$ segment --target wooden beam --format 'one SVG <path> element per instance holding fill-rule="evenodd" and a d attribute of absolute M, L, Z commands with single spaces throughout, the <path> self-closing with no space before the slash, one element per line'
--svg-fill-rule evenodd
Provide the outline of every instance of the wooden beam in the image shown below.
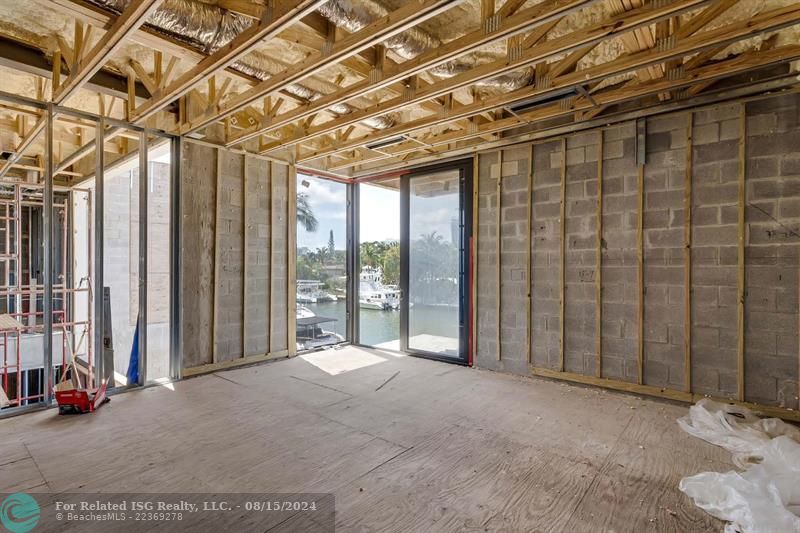
<path fill-rule="evenodd" d="M 157 30 L 144 25 L 131 35 L 130 40 L 147 48 L 156 49 L 187 61 L 198 62 L 207 56 L 190 45 L 167 36 Z M 98 27 L 107 29 L 111 27 L 115 19 L 111 14 L 85 0 L 48 0 L 48 5 L 58 12 L 70 17 L 78 18 Z M 228 68 L 225 72 L 235 78 L 251 85 L 260 80 L 232 68 Z"/>
<path fill-rule="evenodd" d="M 289 357 L 288 349 L 276 352 L 271 352 L 267 354 L 250 356 L 243 358 L 192 367 L 183 369 L 183 377 L 191 377 L 216 372 L 223 370 L 229 369 L 281 359 Z"/>
<path fill-rule="evenodd" d="M 509 17 L 513 15 L 524 5 L 527 0 L 507 0 L 497 12 L 497 13 L 501 18 L 505 18 Z"/>
<path fill-rule="evenodd" d="M 538 5 L 520 12 L 515 16 L 502 20 L 498 28 L 491 32 L 485 32 L 482 27 L 435 49 L 427 51 L 410 60 L 384 68 L 379 79 L 368 79 L 352 84 L 337 92 L 324 96 L 313 102 L 290 111 L 279 117 L 271 123 L 262 125 L 255 129 L 244 132 L 228 144 L 236 144 L 249 140 L 267 131 L 287 125 L 302 119 L 309 115 L 336 105 L 341 104 L 370 92 L 387 87 L 404 79 L 451 60 L 491 43 L 503 39 L 532 28 L 546 27 L 550 24 L 558 21 L 565 15 L 596 2 L 598 0 L 559 0 L 553 5 Z"/>
<path fill-rule="evenodd" d="M 47 115 L 43 114 L 37 121 L 32 128 L 21 141 L 14 151 L 6 161 L 2 168 L 0 168 L 0 179 L 4 177 L 12 167 L 15 164 L 20 160 L 26 150 L 30 147 L 47 125 Z"/>
<path fill-rule="evenodd" d="M 217 148 L 216 153 L 215 192 L 214 227 L 214 233 L 213 256 L 214 260 L 213 277 L 213 291 L 212 298 L 213 302 L 212 325 L 212 364 L 219 363 L 219 358 L 217 344 L 218 344 L 219 294 L 218 286 L 220 278 L 220 230 L 219 226 L 221 205 L 221 193 L 222 155 L 222 148 Z"/>
<path fill-rule="evenodd" d="M 709 396 L 699 394 L 692 394 L 665 388 L 639 384 L 623 381 L 568 372 L 560 372 L 547 368 L 536 367 L 532 365 L 528 367 L 532 375 L 590 385 L 631 393 L 690 403 L 694 403 Z M 800 422 L 800 412 L 790 409 L 731 400 L 727 398 L 717 398 L 711 397 L 710 399 L 726 404 L 730 403 L 748 408 L 764 416 L 777 417 Z"/>
<path fill-rule="evenodd" d="M 644 282 L 644 252 L 643 231 L 644 209 L 644 185 L 645 163 L 640 163 L 638 167 L 637 184 L 637 301 L 637 354 L 638 384 L 644 384 L 644 322 L 645 316 L 644 295 L 645 291 Z"/>
<path fill-rule="evenodd" d="M 140 106 L 134 113 L 133 122 L 138 124 L 168 105 L 174 100 L 184 95 L 193 87 L 225 69 L 264 40 L 273 38 L 286 28 L 297 22 L 303 17 L 315 10 L 328 0 L 301 0 L 297 2 L 284 1 L 274 10 L 264 10 L 263 19 L 238 35 L 226 45 L 203 59 L 194 67 L 163 88 L 159 87 L 152 92 L 152 98 Z"/>
<path fill-rule="evenodd" d="M 242 182 L 242 222 L 243 220 L 242 248 L 243 252 L 242 257 L 242 323 L 241 331 L 242 339 L 242 358 L 247 357 L 247 332 L 248 310 L 247 300 L 248 290 L 248 232 L 247 218 L 248 202 L 248 193 L 247 189 L 248 183 L 248 155 L 243 155 Z"/>
<path fill-rule="evenodd" d="M 731 43 L 765 31 L 785 27 L 800 21 L 800 5 L 762 13 L 748 20 L 733 23 L 686 39 L 670 48 L 656 48 L 630 56 L 624 56 L 615 60 L 556 78 L 546 87 L 527 87 L 508 93 L 495 96 L 454 110 L 446 117 L 437 116 L 426 117 L 385 129 L 340 145 L 322 148 L 299 158 L 304 162 L 342 150 L 352 149 L 358 146 L 474 115 L 486 110 L 537 97 L 544 98 L 557 95 L 577 85 L 599 82 L 608 77 L 638 70 L 650 64 L 669 60 L 725 43 Z M 387 110 L 405 107 L 406 103 L 396 103 L 392 100 L 360 112 L 355 112 L 307 131 L 305 138 L 326 133 L 333 123 L 339 125 L 356 122 L 368 116 L 380 115 Z M 554 39 L 534 48 L 542 55 L 550 56 L 545 49 L 560 40 Z M 294 138 L 282 139 L 281 146 L 295 143 Z M 652 16 L 654 11 L 662 13 L 661 8 L 645 11 Z M 421 96 L 433 96 L 434 94 L 424 90 Z M 589 107 L 595 107 L 603 102 L 594 102 Z M 378 106 L 382 112 L 374 112 Z M 668 4 L 673 7 L 678 4 Z"/>
<path fill-rule="evenodd" d="M 562 137 L 561 142 L 561 157 L 560 190 L 559 225 L 559 285 L 560 289 L 559 296 L 559 372 L 565 372 L 565 314 L 566 292 L 566 260 L 565 256 L 566 248 L 566 189 L 567 167 L 567 142 L 566 137 Z"/>
<path fill-rule="evenodd" d="M 270 160 L 269 165 L 270 170 L 269 177 L 269 191 L 268 214 L 267 218 L 269 222 L 268 252 L 269 264 L 268 297 L 268 313 L 267 344 L 269 352 L 274 352 L 272 331 L 274 322 L 273 304 L 272 297 L 274 290 L 274 263 L 275 255 L 274 251 L 275 233 L 275 220 L 274 197 L 275 192 L 274 179 L 275 174 L 274 169 L 274 163 Z"/>
<path fill-rule="evenodd" d="M 532 246 L 533 241 L 531 236 L 533 229 L 533 186 L 535 145 L 531 142 L 529 156 L 529 164 L 527 180 L 526 198 L 527 214 L 526 218 L 527 222 L 526 229 L 526 244 L 525 246 L 526 256 L 526 355 L 528 363 L 532 363 L 532 321 L 533 299 Z"/>
<path fill-rule="evenodd" d="M 643 8 L 578 31 L 542 43 L 524 51 L 513 61 L 505 57 L 476 67 L 462 74 L 431 84 L 410 96 L 406 95 L 377 104 L 363 110 L 351 113 L 308 130 L 301 135 L 292 136 L 281 140 L 280 145 L 285 146 L 312 137 L 329 133 L 339 128 L 434 98 L 440 97 L 455 90 L 528 66 L 536 64 L 591 44 L 597 44 L 615 35 L 624 33 L 705 4 L 711 0 L 678 0 L 672 3 L 650 8 Z M 429 126 L 431 122 L 452 121 L 533 96 L 538 93 L 556 92 L 575 85 L 603 79 L 608 76 L 595 69 L 594 80 L 584 79 L 580 76 L 575 81 L 575 75 L 565 75 L 553 81 L 553 87 L 542 87 L 537 90 L 527 87 L 468 105 L 452 111 L 445 117 L 440 116 L 428 117 L 383 130 L 372 135 L 374 138 L 364 143 L 397 135 L 399 130 L 406 132 Z M 339 149 L 352 149 L 361 139 L 336 147 L 319 150 L 312 156 L 321 157 Z M 600 66 L 608 69 L 612 66 L 621 66 L 614 75 L 636 69 L 616 60 Z M 668 57 L 681 56 L 686 52 L 677 48 L 669 51 L 652 51 Z M 651 64 L 653 57 L 643 55 L 636 57 L 635 63 Z M 695 48 L 705 46 L 705 43 L 691 42 Z M 555 85 L 561 79 L 570 81 L 565 85 Z M 743 32 L 751 33 L 744 27 Z"/>
<path fill-rule="evenodd" d="M 51 87 L 54 95 L 60 86 L 61 82 L 61 77 L 62 59 L 60 50 L 56 50 L 53 55 L 53 65 L 51 83 Z"/>
<path fill-rule="evenodd" d="M 739 401 L 745 401 L 745 327 L 744 322 L 746 273 L 745 272 L 745 239 L 746 235 L 745 220 L 746 194 L 746 137 L 747 133 L 746 122 L 746 104 L 740 104 L 740 110 L 739 131 L 740 135 L 738 148 L 738 192 L 737 215 L 737 343 L 737 397 Z"/>
<path fill-rule="evenodd" d="M 603 230 L 603 182 L 604 166 L 603 162 L 604 152 L 604 132 L 601 128 L 599 132 L 597 155 L 597 172 L 596 177 L 597 181 L 596 192 L 597 196 L 596 205 L 596 250 L 595 255 L 596 265 L 595 288 L 595 366 L 596 364 L 595 374 L 598 378 L 602 378 L 602 256 Z"/>
<path fill-rule="evenodd" d="M 497 359 L 499 362 L 502 358 L 502 335 L 501 331 L 502 323 L 502 187 L 503 165 L 503 150 L 498 150 L 498 161 L 499 169 L 496 186 L 496 196 L 497 198 L 495 223 L 496 227 L 496 285 L 495 289 L 496 293 L 496 307 L 495 311 L 496 321 L 496 329 Z"/>
<path fill-rule="evenodd" d="M 484 141 L 479 138 L 470 138 L 464 141 L 450 143 L 446 153 L 447 157 L 470 156 L 478 151 L 495 150 L 501 147 L 518 143 L 533 142 L 566 134 L 575 133 L 624 121 L 634 120 L 654 113 L 685 111 L 695 106 L 707 106 L 718 102 L 751 100 L 762 98 L 763 91 L 769 91 L 773 93 L 793 93 L 796 85 L 796 76 L 788 74 L 769 79 L 763 77 L 764 71 L 762 67 L 756 67 L 753 81 L 715 90 L 699 96 L 696 104 L 687 100 L 674 101 L 667 103 L 654 103 L 651 98 L 633 98 L 626 101 L 631 103 L 639 102 L 640 109 L 627 111 L 621 109 L 605 117 L 588 121 L 572 121 L 559 125 L 550 125 L 540 124 L 540 129 L 532 131 L 511 131 L 493 141 Z M 341 176 L 351 176 L 357 179 L 365 176 L 411 168 L 426 163 L 441 161 L 445 157 L 444 152 L 438 151 L 432 154 L 420 152 L 411 155 L 415 157 L 394 158 L 382 165 L 363 166 Z M 640 106 L 646 103 L 649 105 L 646 109 Z"/>
<path fill-rule="evenodd" d="M 260 83 L 231 99 L 230 103 L 222 109 L 209 112 L 194 120 L 181 132 L 185 134 L 195 132 L 237 111 L 289 86 L 317 73 L 339 62 L 412 27 L 418 23 L 431 18 L 452 7 L 459 0 L 412 0 L 400 8 L 368 25 L 362 29 L 335 43 L 330 49 L 310 55 L 308 58 Z"/>
<path fill-rule="evenodd" d="M 692 341 L 692 261 L 693 231 L 692 227 L 693 191 L 692 185 L 693 179 L 693 112 L 689 110 L 686 137 L 686 150 L 683 206 L 684 212 L 684 388 L 686 392 L 692 392 L 692 367 L 691 363 Z"/>
<path fill-rule="evenodd" d="M 55 168 L 54 172 L 57 174 L 64 173 L 68 167 L 74 164 L 84 158 L 93 153 L 96 147 L 96 141 L 93 139 L 80 147 L 70 154 L 62 159 Z M 111 127 L 106 130 L 103 141 L 108 142 L 126 133 L 124 129 L 117 127 Z"/>
<path fill-rule="evenodd" d="M 543 106 L 533 111 L 520 113 L 512 117 L 482 124 L 475 129 L 450 132 L 428 137 L 425 141 L 432 146 L 443 145 L 489 133 L 498 132 L 537 122 L 573 114 L 577 111 L 593 109 L 597 105 L 607 106 L 656 93 L 692 85 L 702 81 L 722 78 L 745 72 L 767 65 L 783 63 L 800 58 L 800 46 L 788 45 L 764 52 L 750 52 L 734 58 L 686 72 L 683 77 L 672 79 L 665 78 L 641 83 L 634 86 L 610 87 L 593 95 L 594 103 L 584 99 L 575 100 L 572 106 L 566 109 L 558 103 Z M 418 147 L 409 143 L 401 143 L 383 150 L 389 155 L 373 155 L 352 160 L 332 166 L 333 170 L 394 157 L 400 154 L 417 151 Z M 311 160 L 314 156 L 305 156 L 303 160 Z"/>
<path fill-rule="evenodd" d="M 695 15 L 682 24 L 679 30 L 675 31 L 675 36 L 679 39 L 687 37 L 693 34 L 715 20 L 726 11 L 741 0 L 718 0 L 716 3 L 708 7 L 700 13 Z"/>
<path fill-rule="evenodd" d="M 480 0 L 481 14 L 481 19 L 484 24 L 495 15 L 495 0 Z M 490 31 L 487 26 L 487 32 Z"/>
<path fill-rule="evenodd" d="M 147 18 L 158 6 L 162 0 L 132 0 L 126 9 L 117 19 L 91 51 L 84 57 L 75 57 L 76 68 L 70 70 L 70 75 L 59 88 L 53 96 L 53 102 L 60 105 L 79 89 L 105 64 L 126 38 L 136 31 Z"/>

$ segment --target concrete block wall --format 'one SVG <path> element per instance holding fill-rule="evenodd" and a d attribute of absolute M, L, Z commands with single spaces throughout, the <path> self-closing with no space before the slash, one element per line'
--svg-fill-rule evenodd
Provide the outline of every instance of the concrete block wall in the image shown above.
<path fill-rule="evenodd" d="M 644 177 L 643 230 L 644 274 L 644 383 L 660 387 L 681 390 L 685 389 L 684 360 L 685 284 L 685 226 L 684 193 L 685 189 L 689 118 L 685 113 L 663 117 L 655 117 L 647 121 L 646 150 L 646 162 Z"/>
<path fill-rule="evenodd" d="M 477 302 L 477 325 L 479 333 L 477 340 L 477 353 L 485 366 L 497 369 L 497 330 L 499 323 L 497 315 L 496 283 L 497 275 L 496 232 L 496 218 L 497 208 L 496 179 L 492 179 L 492 168 L 499 166 L 499 156 L 495 153 L 480 158 L 478 173 L 475 177 L 479 191 L 478 203 L 477 258 L 477 294 L 474 298 Z"/>
<path fill-rule="evenodd" d="M 524 370 L 528 365 L 527 350 L 527 260 L 528 252 L 526 234 L 528 230 L 527 217 L 527 187 L 529 168 L 530 150 L 527 146 L 503 150 L 502 161 L 502 170 L 498 164 L 493 170 L 496 177 L 502 171 L 501 203 L 502 209 L 501 235 L 502 279 L 507 281 L 502 284 L 501 291 L 500 336 L 503 356 L 500 363 L 505 370 L 511 371 Z"/>
<path fill-rule="evenodd" d="M 602 341 L 602 377 L 635 382 L 638 374 L 637 354 L 638 300 L 637 265 L 638 185 L 638 167 L 636 163 L 636 125 L 632 122 L 605 129 L 603 144 L 603 222 L 602 245 L 602 287 L 601 291 L 602 321 L 601 329 Z"/>
<path fill-rule="evenodd" d="M 760 102 L 751 102 L 746 105 L 747 127 L 747 208 L 745 212 L 747 225 L 745 319 L 745 395 L 749 401 L 790 407 L 795 406 L 798 393 L 798 328 L 798 305 L 800 260 L 800 95 L 794 94 Z"/>
<path fill-rule="evenodd" d="M 687 144 L 690 111 L 646 118 L 644 185 L 639 189 L 635 122 L 603 128 L 602 329 L 602 378 L 622 384 L 638 382 L 639 298 L 643 297 L 643 385 L 668 390 L 742 400 L 797 410 L 800 349 L 798 345 L 800 277 L 800 96 L 792 94 L 692 111 L 692 145 Z M 560 199 L 562 138 L 534 144 L 532 189 L 526 189 L 530 144 L 504 149 L 502 173 L 497 151 L 478 155 L 478 309 L 476 365 L 523 374 L 536 369 L 558 369 L 560 361 Z M 564 367 L 571 375 L 597 376 L 595 318 L 597 155 L 599 129 L 566 138 L 565 293 Z M 737 301 L 738 287 L 738 183 L 742 112 L 746 118 L 746 148 L 744 332 L 744 398 L 739 398 Z M 687 160 L 691 157 L 691 232 L 690 265 L 691 335 L 689 376 L 686 371 L 685 314 Z M 496 252 L 497 178 L 502 180 L 501 317 L 496 316 L 498 256 Z M 638 286 L 638 246 L 643 252 L 643 285 Z M 532 321 L 525 326 L 528 286 L 530 282 Z M 527 365 L 526 326 L 531 334 L 531 365 Z M 526 236 L 528 204 L 532 208 L 531 234 Z M 642 201 L 642 237 L 638 235 L 640 193 Z M 501 359 L 497 361 L 497 327 L 502 341 Z M 526 273 L 526 253 L 531 253 L 532 272 Z"/>
<path fill-rule="evenodd" d="M 534 365 L 549 368 L 560 368 L 560 283 L 559 270 L 560 266 L 559 227 L 561 193 L 560 189 L 562 148 L 560 141 L 555 141 L 534 146 L 532 193 L 532 230 L 531 234 L 532 250 L 532 326 L 531 339 L 532 351 L 531 358 Z"/>
<path fill-rule="evenodd" d="M 215 230 L 216 150 L 197 144 L 187 142 L 183 144 L 181 183 L 182 263 L 182 311 L 183 367 L 189 368 L 212 362 L 213 342 L 213 293 Z"/>
<path fill-rule="evenodd" d="M 215 282 L 216 320 L 216 333 L 215 337 L 217 361 L 226 361 L 243 357 L 244 349 L 242 336 L 244 315 L 243 287 L 244 265 L 243 237 L 244 233 L 244 196 L 243 192 L 244 170 L 244 158 L 238 154 L 222 150 L 218 154 L 219 161 L 218 165 L 216 239 L 217 250 L 216 255 L 217 265 Z"/>
<path fill-rule="evenodd" d="M 590 132 L 566 139 L 566 165 L 565 274 L 565 313 L 564 362 L 566 371 L 592 375 L 596 372 L 595 342 L 596 334 L 596 305 L 595 282 L 597 274 L 596 241 L 597 221 L 597 189 L 599 132 Z"/>
<path fill-rule="evenodd" d="M 182 269 L 184 369 L 215 363 L 235 362 L 244 358 L 284 352 L 290 349 L 287 314 L 289 299 L 287 268 L 287 237 L 289 166 L 228 151 L 186 142 L 183 146 L 182 193 Z"/>
<path fill-rule="evenodd" d="M 270 163 L 264 159 L 246 158 L 245 222 L 246 240 L 246 287 L 244 292 L 245 304 L 245 343 L 244 352 L 246 356 L 269 353 L 269 298 L 270 262 L 269 258 L 270 232 L 272 226 L 269 207 L 270 197 Z"/>
<path fill-rule="evenodd" d="M 271 170 L 272 192 L 272 233 L 271 237 L 272 255 L 271 297 L 272 305 L 270 331 L 270 353 L 289 349 L 287 330 L 288 326 L 286 306 L 289 298 L 289 292 L 287 285 L 289 280 L 287 247 L 288 243 L 287 232 L 289 179 L 296 179 L 289 172 L 288 166 L 273 163 Z M 296 254 L 296 250 L 292 249 L 290 254 Z M 290 287 L 293 292 L 296 287 Z M 296 208 L 292 203 L 291 208 Z"/>
<path fill-rule="evenodd" d="M 737 390 L 737 220 L 739 161 L 739 129 L 740 105 L 729 105 L 694 113 L 693 121 L 692 262 L 692 390 L 699 393 L 733 397 Z"/>

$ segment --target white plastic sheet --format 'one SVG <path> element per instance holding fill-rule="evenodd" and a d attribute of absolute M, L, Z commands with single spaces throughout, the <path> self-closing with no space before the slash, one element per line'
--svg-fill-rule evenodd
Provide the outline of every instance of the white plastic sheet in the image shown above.
<path fill-rule="evenodd" d="M 683 479 L 678 487 L 699 507 L 716 517 L 729 522 L 725 529 L 726 533 L 772 533 L 779 532 L 800 533 L 800 429 L 785 423 L 779 419 L 761 419 L 745 408 L 721 404 L 705 399 L 690 408 L 689 415 L 678 420 L 679 425 L 690 434 L 724 448 L 732 453 L 734 462 L 743 472 L 730 471 L 726 473 L 706 472 Z"/>

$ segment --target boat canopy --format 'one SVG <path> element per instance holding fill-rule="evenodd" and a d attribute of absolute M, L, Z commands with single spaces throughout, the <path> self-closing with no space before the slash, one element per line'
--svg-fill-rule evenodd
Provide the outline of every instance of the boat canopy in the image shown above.
<path fill-rule="evenodd" d="M 324 323 L 330 322 L 334 322 L 339 321 L 335 318 L 331 318 L 319 316 L 309 317 L 297 318 L 296 322 L 298 326 L 312 326 Z"/>

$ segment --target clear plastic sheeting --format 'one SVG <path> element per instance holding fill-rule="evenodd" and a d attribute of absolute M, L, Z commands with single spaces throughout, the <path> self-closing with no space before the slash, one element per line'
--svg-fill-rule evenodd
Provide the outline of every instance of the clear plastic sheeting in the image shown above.
<path fill-rule="evenodd" d="M 726 533 L 747 533 L 800 532 L 800 429 L 774 418 L 762 420 L 746 408 L 722 404 L 705 399 L 690 408 L 688 416 L 678 420 L 680 427 L 692 435 L 724 448 L 732 453 L 734 463 L 743 470 L 724 473 L 708 472 L 688 477 L 681 481 L 679 487 L 696 505 L 715 517 L 729 522 L 725 529 Z"/>

